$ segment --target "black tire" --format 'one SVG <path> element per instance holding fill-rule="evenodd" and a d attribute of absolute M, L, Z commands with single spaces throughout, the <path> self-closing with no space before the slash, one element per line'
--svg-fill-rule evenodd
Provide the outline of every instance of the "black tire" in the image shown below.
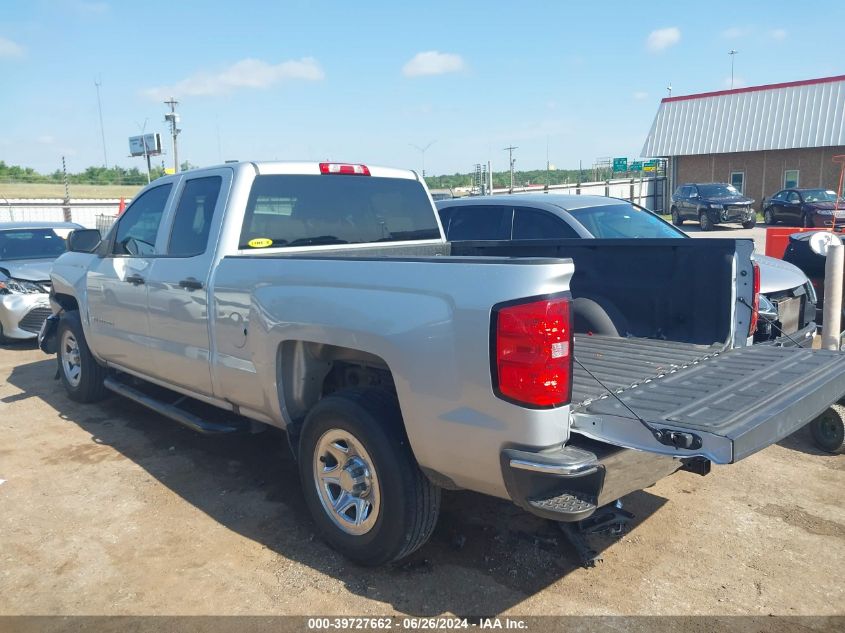
<path fill-rule="evenodd" d="M 773 226 L 779 222 L 775 218 L 774 214 L 771 208 L 764 209 L 764 221 L 766 225 Z"/>
<path fill-rule="evenodd" d="M 699 214 L 700 227 L 702 231 L 713 231 L 714 225 L 707 212 L 702 210 Z"/>
<path fill-rule="evenodd" d="M 840 453 L 845 447 L 845 416 L 843 416 L 843 409 L 841 405 L 833 405 L 810 423 L 811 431 L 814 441 L 819 448 L 830 453 Z"/>
<path fill-rule="evenodd" d="M 69 311 L 62 314 L 56 333 L 58 343 L 57 360 L 60 378 L 69 397 L 75 401 L 85 403 L 96 402 L 105 398 L 109 394 L 104 385 L 104 380 L 107 374 L 107 369 L 98 363 L 91 353 L 84 336 L 78 311 Z M 66 339 L 66 334 L 72 337 L 76 343 L 78 351 L 78 376 L 71 375 L 71 371 L 63 360 L 70 352 L 67 346 L 70 339 Z"/>
<path fill-rule="evenodd" d="M 756 218 L 754 218 L 746 222 L 742 222 L 741 224 L 744 229 L 749 229 L 753 228 L 756 224 Z"/>
<path fill-rule="evenodd" d="M 672 224 L 676 226 L 682 226 L 684 223 L 684 219 L 680 217 L 678 210 L 675 206 L 671 206 L 671 212 Z"/>
<path fill-rule="evenodd" d="M 440 506 L 440 489 L 431 483 L 417 465 L 405 434 L 401 414 L 396 396 L 382 389 L 366 388 L 339 391 L 320 400 L 306 416 L 299 442 L 299 470 L 306 502 L 322 538 L 337 551 L 359 564 L 373 566 L 395 561 L 407 556 L 426 543 L 435 528 Z M 373 525 L 364 534 L 351 534 L 340 527 L 324 505 L 322 487 L 317 483 L 316 462 L 322 439 L 335 431 L 348 434 L 364 448 L 377 478 L 380 504 Z"/>

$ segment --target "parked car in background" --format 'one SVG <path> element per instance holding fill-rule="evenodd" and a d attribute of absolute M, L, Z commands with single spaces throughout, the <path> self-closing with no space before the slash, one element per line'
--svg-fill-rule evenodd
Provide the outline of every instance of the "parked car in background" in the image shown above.
<path fill-rule="evenodd" d="M 453 191 L 449 188 L 443 188 L 441 189 L 430 189 L 431 198 L 435 201 L 442 200 L 451 199 L 455 197 Z"/>
<path fill-rule="evenodd" d="M 782 222 L 791 225 L 807 227 L 831 227 L 834 223 L 834 213 L 836 223 L 845 226 L 845 200 L 841 199 L 837 200 L 837 195 L 835 191 L 822 188 L 807 188 L 799 189 L 795 188 L 782 190 L 764 201 L 763 210 L 764 218 L 766 225 L 773 225 Z"/>
<path fill-rule="evenodd" d="M 50 269 L 53 261 L 67 250 L 66 241 L 71 231 L 83 227 L 72 223 L 26 222 L 0 223 L 0 341 L 7 339 L 35 339 L 43 322 L 51 313 L 48 295 L 50 288 Z"/>
<path fill-rule="evenodd" d="M 649 210 L 624 200 L 600 196 L 539 194 L 535 195 L 508 195 L 475 197 L 436 202 L 447 237 L 452 242 L 470 240 L 546 240 L 580 238 L 597 239 L 640 238 L 686 238 L 690 237 Z M 810 345 L 815 328 L 816 293 L 807 276 L 795 265 L 756 253 L 754 257 L 760 267 L 760 316 L 753 341 L 792 345 L 794 340 L 803 345 Z"/>
<path fill-rule="evenodd" d="M 710 231 L 718 224 L 737 222 L 747 229 L 753 227 L 756 222 L 756 213 L 753 207 L 754 200 L 743 195 L 731 184 L 723 183 L 711 183 L 701 184 L 690 183 L 679 186 L 672 196 L 671 214 L 673 224 L 680 227 L 687 220 L 699 221 L 702 231 Z"/>

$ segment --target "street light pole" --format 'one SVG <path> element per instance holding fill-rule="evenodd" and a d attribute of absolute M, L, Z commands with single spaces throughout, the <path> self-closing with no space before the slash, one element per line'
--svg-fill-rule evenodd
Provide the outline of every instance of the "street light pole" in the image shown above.
<path fill-rule="evenodd" d="M 509 152 L 509 160 L 510 182 L 509 193 L 513 193 L 514 185 L 514 167 L 515 159 L 513 159 L 513 151 L 519 148 L 514 146 L 510 146 L 503 149 Z"/>
<path fill-rule="evenodd" d="M 426 145 L 422 147 L 412 143 L 408 144 L 420 151 L 422 159 L 422 176 L 425 180 L 425 153 L 437 140 L 433 140 Z"/>
<path fill-rule="evenodd" d="M 734 60 L 735 56 L 739 51 L 732 49 L 728 52 L 731 58 L 731 73 L 730 88 L 733 89 L 734 87 Z"/>

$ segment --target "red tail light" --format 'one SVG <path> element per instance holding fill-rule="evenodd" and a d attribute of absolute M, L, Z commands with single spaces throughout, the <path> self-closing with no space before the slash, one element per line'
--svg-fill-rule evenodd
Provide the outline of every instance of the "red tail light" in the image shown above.
<path fill-rule="evenodd" d="M 572 358 L 571 317 L 569 300 L 564 298 L 553 298 L 527 303 L 505 306 L 494 310 L 495 336 L 495 347 L 494 386 L 501 397 L 519 404 L 541 408 L 555 407 L 569 403 L 571 396 Z"/>
<path fill-rule="evenodd" d="M 760 270 L 759 265 L 755 262 L 753 262 L 753 290 L 752 311 L 749 329 L 749 336 L 753 336 L 756 330 L 757 326 L 759 310 L 760 274 Z"/>
<path fill-rule="evenodd" d="M 357 175 L 370 176 L 370 171 L 366 165 L 356 164 L 326 163 L 319 163 L 319 166 L 321 174 L 336 174 Z"/>

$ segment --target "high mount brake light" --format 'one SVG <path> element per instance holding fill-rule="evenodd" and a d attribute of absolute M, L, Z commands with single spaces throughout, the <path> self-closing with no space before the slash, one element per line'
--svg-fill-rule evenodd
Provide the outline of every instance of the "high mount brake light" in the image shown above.
<path fill-rule="evenodd" d="M 495 329 L 493 333 L 495 346 L 494 385 L 498 395 L 507 400 L 530 407 L 549 408 L 567 404 L 571 398 L 572 364 L 572 341 L 570 301 L 566 298 L 553 298 L 494 309 Z"/>
<path fill-rule="evenodd" d="M 753 336 L 756 331 L 759 313 L 760 272 L 760 267 L 755 261 L 753 264 L 753 291 L 752 312 L 749 327 L 749 336 Z"/>
<path fill-rule="evenodd" d="M 370 171 L 366 165 L 358 164 L 324 163 L 319 163 L 319 166 L 321 174 L 333 174 L 356 175 L 370 176 Z"/>

